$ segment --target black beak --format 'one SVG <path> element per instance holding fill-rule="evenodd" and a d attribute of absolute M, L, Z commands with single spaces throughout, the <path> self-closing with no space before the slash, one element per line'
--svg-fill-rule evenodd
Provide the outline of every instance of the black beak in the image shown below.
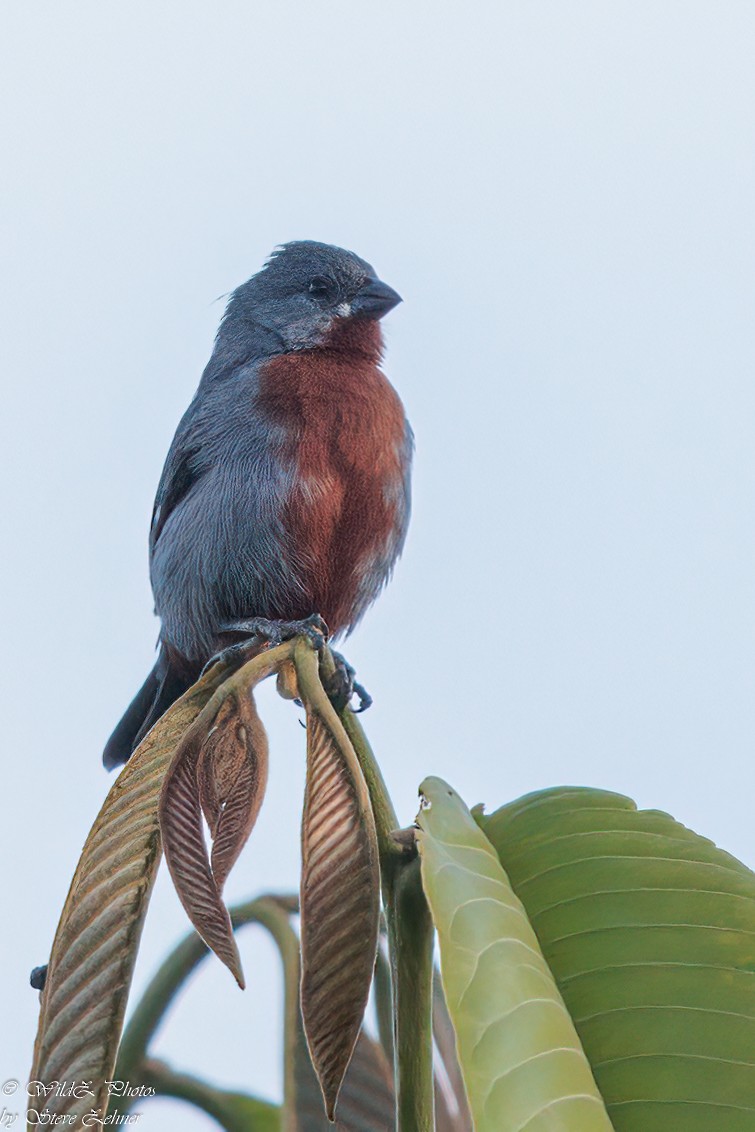
<path fill-rule="evenodd" d="M 398 293 L 382 281 L 373 278 L 368 280 L 355 297 L 351 304 L 351 312 L 353 316 L 374 319 L 380 319 L 402 301 Z"/>

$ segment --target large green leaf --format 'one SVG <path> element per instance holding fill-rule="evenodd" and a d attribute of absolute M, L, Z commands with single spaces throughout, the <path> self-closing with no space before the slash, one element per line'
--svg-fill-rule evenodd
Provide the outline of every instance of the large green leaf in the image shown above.
<path fill-rule="evenodd" d="M 535 793 L 477 820 L 493 845 L 524 907 L 571 1014 L 617 1132 L 755 1132 L 755 875 L 740 862 L 661 812 L 640 810 L 626 797 L 598 790 L 562 788 Z"/>
<path fill-rule="evenodd" d="M 546 1132 L 610 1132 L 611 1126 L 571 1020 L 538 945 L 537 939 L 494 851 L 457 794 L 438 778 L 429 778 L 420 787 L 426 804 L 418 816 L 422 879 L 439 936 L 443 986 L 456 1033 L 458 1052 L 476 1132 Z"/>

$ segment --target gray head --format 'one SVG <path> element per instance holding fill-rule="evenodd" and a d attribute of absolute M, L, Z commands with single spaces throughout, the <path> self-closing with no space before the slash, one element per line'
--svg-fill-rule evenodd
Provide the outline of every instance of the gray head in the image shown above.
<path fill-rule="evenodd" d="M 233 292 L 227 308 L 221 333 L 225 327 L 236 336 L 240 323 L 255 325 L 274 337 L 285 351 L 312 348 L 322 343 L 337 321 L 347 319 L 379 319 L 401 301 L 398 293 L 379 280 L 372 266 L 351 252 L 338 247 L 312 241 L 298 241 L 283 245 L 275 250 L 262 270 Z"/>

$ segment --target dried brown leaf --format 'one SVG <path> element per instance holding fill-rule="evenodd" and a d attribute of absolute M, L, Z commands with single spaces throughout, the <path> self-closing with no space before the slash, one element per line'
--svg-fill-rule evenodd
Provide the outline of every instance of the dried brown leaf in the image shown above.
<path fill-rule="evenodd" d="M 319 1079 L 329 1119 L 333 1119 L 339 1091 L 357 1040 L 369 991 L 377 948 L 379 905 L 379 869 L 375 828 L 364 779 L 343 728 L 327 702 L 320 708 L 306 701 L 307 711 L 307 781 L 302 830 L 301 937 L 302 959 L 301 1006 L 310 1053 Z"/>
<path fill-rule="evenodd" d="M 211 672 L 172 706 L 144 739 L 111 788 L 88 837 L 70 887 L 53 944 L 41 1006 L 31 1079 L 42 1081 L 91 1081 L 95 1095 L 47 1095 L 45 1108 L 54 1115 L 80 1117 L 93 1109 L 103 1118 L 107 1102 L 106 1081 L 111 1078 L 140 935 L 160 857 L 158 802 L 163 779 L 178 741 L 211 696 L 219 680 Z"/>
<path fill-rule="evenodd" d="M 162 789 L 160 801 L 160 823 L 166 860 L 179 898 L 193 925 L 212 951 L 227 965 L 241 988 L 245 986 L 239 955 L 228 912 L 211 869 L 203 830 L 198 780 L 198 767 L 200 752 L 208 733 L 208 722 L 203 713 L 185 736 L 176 751 Z"/>
<path fill-rule="evenodd" d="M 233 693 L 224 700 L 201 746 L 198 761 L 198 783 L 201 805 L 213 839 L 223 805 L 230 797 L 247 756 L 247 744 L 244 737 L 237 734 L 237 726 L 243 726 L 244 722 L 240 713 L 245 705 L 237 701 L 237 696 Z M 255 734 L 260 733 L 259 747 L 264 747 L 266 760 L 267 746 L 263 728 L 252 705 L 253 718 L 250 727 Z M 245 699 L 245 693 L 241 693 L 241 700 Z"/>
<path fill-rule="evenodd" d="M 213 766 L 214 745 L 213 739 L 220 718 L 229 713 L 233 714 L 233 700 L 229 697 L 223 704 L 213 725 L 208 732 L 200 748 L 197 763 L 197 783 L 201 808 L 213 839 L 220 814 L 221 806 L 218 794 L 222 770 Z"/>
<path fill-rule="evenodd" d="M 392 1070 L 380 1045 L 362 1031 L 359 1036 L 351 1061 L 348 1067 L 339 1101 L 336 1132 L 365 1132 L 369 1129 L 382 1132 L 391 1132 L 394 1126 L 395 1100 Z"/>
<path fill-rule="evenodd" d="M 211 864 L 218 891 L 222 892 L 226 879 L 248 839 L 256 821 L 263 799 L 267 781 L 268 759 L 267 737 L 256 710 L 251 692 L 232 697 L 234 710 L 221 721 L 219 713 L 215 728 L 205 741 L 201 757 L 205 776 L 214 779 L 214 795 L 219 804 L 219 812 L 214 826 Z"/>
<path fill-rule="evenodd" d="M 335 1124 L 330 1123 L 325 1115 L 322 1093 L 310 1059 L 303 1032 L 297 1045 L 295 1059 L 295 1127 L 298 1132 L 358 1132 L 393 1132 L 395 1121 L 395 1100 L 391 1068 L 381 1046 L 361 1030 L 354 1051 L 346 1072 L 338 1100 L 338 1110 Z"/>

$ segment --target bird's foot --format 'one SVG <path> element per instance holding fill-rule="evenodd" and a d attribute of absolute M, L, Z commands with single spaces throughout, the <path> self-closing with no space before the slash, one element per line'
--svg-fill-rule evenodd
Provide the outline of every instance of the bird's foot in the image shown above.
<path fill-rule="evenodd" d="M 304 619 L 288 621 L 256 617 L 222 624 L 220 628 L 223 634 L 245 634 L 246 638 L 223 649 L 213 656 L 204 667 L 203 672 L 217 664 L 221 664 L 225 667 L 236 669 L 267 646 L 273 647 L 300 635 L 307 636 L 319 653 L 326 644 L 329 632 L 327 625 L 319 614 L 314 614 Z"/>
<path fill-rule="evenodd" d="M 208 661 L 202 672 L 219 663 L 233 671 L 267 647 L 273 647 L 300 635 L 307 636 L 317 651 L 321 652 L 327 642 L 329 632 L 327 624 L 319 614 L 314 614 L 304 619 L 288 621 L 284 620 L 274 620 L 258 617 L 225 623 L 220 627 L 223 634 L 246 634 L 246 639 L 234 643 L 221 650 Z M 351 710 L 360 714 L 372 705 L 372 698 L 363 686 L 355 678 L 355 670 L 340 653 L 332 652 L 336 670 L 324 684 L 324 690 L 338 712 L 344 709 L 356 695 L 359 704 Z"/>
<path fill-rule="evenodd" d="M 326 693 L 337 711 L 341 711 L 350 703 L 353 696 L 357 697 L 360 704 L 352 709 L 355 713 L 361 713 L 372 705 L 372 698 L 363 686 L 355 680 L 355 670 L 340 653 L 333 651 L 332 655 L 335 662 L 335 670 L 330 678 L 325 681 L 323 685 Z"/>
<path fill-rule="evenodd" d="M 274 620 L 258 617 L 223 624 L 220 629 L 224 632 L 250 634 L 275 646 L 300 635 L 308 637 L 317 650 L 321 651 L 328 639 L 329 628 L 320 614 L 313 614 L 301 620 Z"/>

